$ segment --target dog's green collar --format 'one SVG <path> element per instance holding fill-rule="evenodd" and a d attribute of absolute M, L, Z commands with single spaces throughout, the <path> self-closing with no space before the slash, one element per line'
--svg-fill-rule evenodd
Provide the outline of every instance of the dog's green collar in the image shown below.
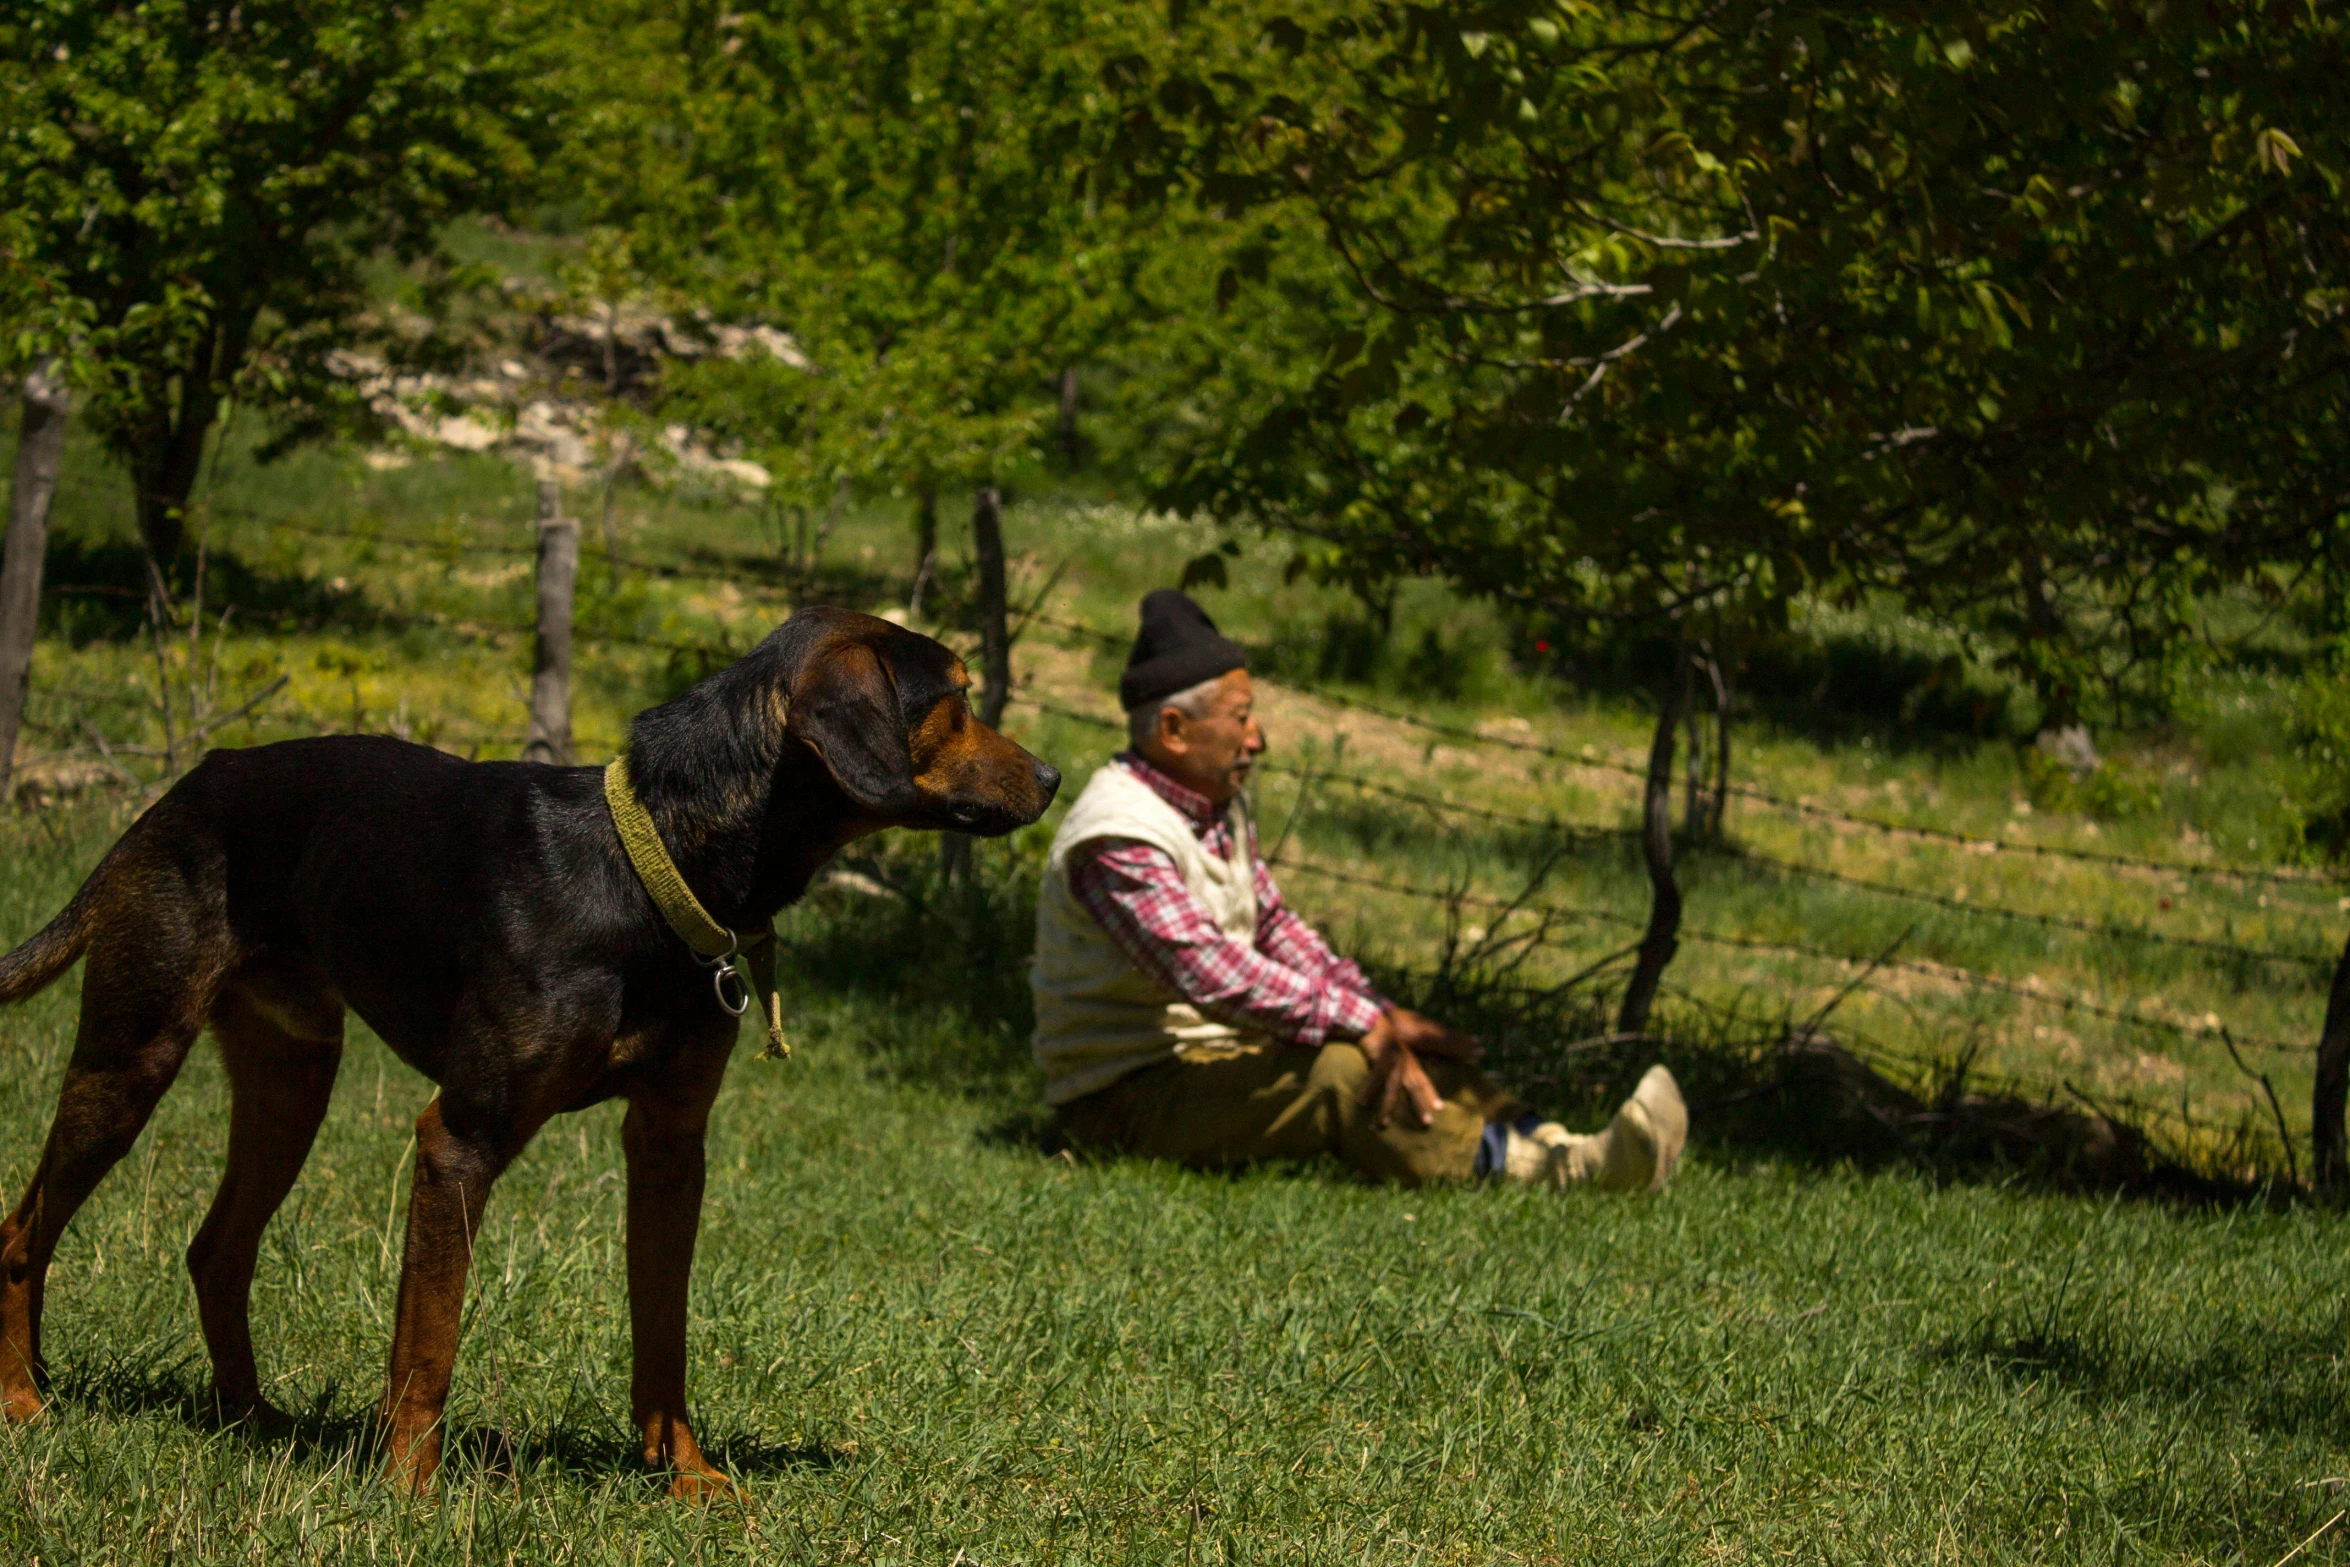
<path fill-rule="evenodd" d="M 787 1058 L 791 1050 L 784 1036 L 775 977 L 777 939 L 771 923 L 742 944 L 732 930 L 716 921 L 697 900 L 666 848 L 651 817 L 634 794 L 624 756 L 615 758 L 604 771 L 604 793 L 618 833 L 636 874 L 670 927 L 713 975 L 713 987 L 720 1006 L 739 1019 L 756 996 L 768 1036 L 761 1059 Z"/>

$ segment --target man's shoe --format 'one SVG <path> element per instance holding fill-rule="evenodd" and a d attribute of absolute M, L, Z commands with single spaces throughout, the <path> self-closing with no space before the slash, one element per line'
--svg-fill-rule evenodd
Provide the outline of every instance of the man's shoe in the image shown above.
<path fill-rule="evenodd" d="M 1671 1179 L 1686 1144 L 1689 1120 L 1686 1104 L 1670 1071 L 1660 1063 L 1647 1070 L 1636 1089 L 1632 1102 L 1645 1108 L 1655 1140 L 1656 1154 L 1654 1172 L 1647 1190 L 1660 1192 Z"/>
<path fill-rule="evenodd" d="M 1660 1192 L 1671 1178 L 1687 1139 L 1687 1107 L 1669 1070 L 1661 1065 L 1651 1067 L 1606 1129 L 1595 1135 L 1573 1135 L 1556 1123 L 1544 1123 L 1525 1141 L 1540 1145 L 1546 1153 L 1545 1175 L 1556 1189 L 1585 1183 L 1610 1192 Z M 1514 1137 L 1510 1148 L 1513 1175 L 1519 1156 L 1519 1139 Z"/>
<path fill-rule="evenodd" d="M 1502 1175 L 1507 1180 L 1531 1184 L 1549 1182 L 1554 1139 L 1569 1136 L 1558 1122 L 1543 1122 L 1529 1134 L 1512 1129 L 1507 1131 Z"/>

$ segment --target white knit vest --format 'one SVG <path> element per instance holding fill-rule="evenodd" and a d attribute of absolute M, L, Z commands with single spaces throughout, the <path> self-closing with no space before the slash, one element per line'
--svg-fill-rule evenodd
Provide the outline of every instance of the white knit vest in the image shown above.
<path fill-rule="evenodd" d="M 1071 851 L 1092 840 L 1114 838 L 1143 842 L 1170 854 L 1189 888 L 1228 936 L 1245 946 L 1254 944 L 1258 915 L 1245 806 L 1236 796 L 1227 816 L 1235 859 L 1229 862 L 1206 851 L 1183 814 L 1114 761 L 1096 772 L 1056 832 L 1038 898 L 1036 950 L 1031 972 L 1036 1028 L 1033 1043 L 1049 1104 L 1066 1103 L 1193 1045 L 1231 1040 L 1238 1031 L 1205 1018 L 1177 994 L 1137 968 L 1069 889 L 1067 862 Z"/>

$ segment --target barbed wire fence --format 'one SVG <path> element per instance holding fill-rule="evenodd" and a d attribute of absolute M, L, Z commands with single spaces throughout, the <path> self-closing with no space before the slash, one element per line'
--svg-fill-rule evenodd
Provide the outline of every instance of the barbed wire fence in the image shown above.
<path fill-rule="evenodd" d="M 2000 996 L 2031 1007 L 2092 1018 L 2171 1041 L 2219 1043 L 2266 1099 L 2269 1124 L 2292 1181 L 2298 1185 L 2299 1151 L 2267 1075 L 2243 1064 L 2243 1051 L 2278 1059 L 2306 1056 L 2309 1044 L 2237 1030 L 2214 1018 L 2192 1023 L 2117 1006 L 2090 996 L 1932 960 L 1841 950 L 1814 943 L 1713 930 L 1683 922 L 1676 936 L 1701 945 L 1831 967 L 1843 982 L 1836 999 L 1860 990 L 1907 1008 L 1914 997 L 1877 981 L 1877 974 L 1909 974 L 1953 990 Z M 2020 921 L 2100 938 L 2148 942 L 2239 960 L 2325 970 L 2330 959 L 1957 900 L 1729 847 L 1724 857 L 1818 877 L 1878 896 L 1922 900 L 1962 918 Z M 1394 896 L 1433 906 L 1492 910 L 1541 920 L 1542 929 L 1526 939 L 1538 946 L 1557 946 L 1548 933 L 1554 925 L 1571 925 L 1638 935 L 1648 921 L 1616 911 L 1528 896 L 1506 897 L 1459 885 L 1434 887 L 1291 855 L 1275 860 L 1282 868 L 1324 883 Z M 2227 1122 L 2139 1097 L 2092 1093 L 2068 1078 L 2042 1079 L 2010 1073 L 1996 1082 L 1999 1093 L 2047 1103 L 2070 1098 L 2100 1117 L 2138 1127 L 2160 1123 L 2181 1155 L 2221 1146 L 2241 1153 L 2253 1141 L 2245 1115 Z M 1448 799 L 1345 773 L 1261 763 L 1259 768 L 1318 787 L 1347 786 L 1408 804 L 1440 818 L 1501 823 L 1570 842 L 1637 841 L 1640 829 L 1536 817 Z M 1108 733 L 1124 733 L 1119 720 L 1026 696 L 1018 704 Z M 1926 1062 L 1880 1045 L 1875 1065 L 1915 1074 Z M 1577 973 L 1589 977 L 1634 951 L 1626 945 Z M 1789 1039 L 1817 1033 L 1813 1025 L 1787 1031 Z"/>
<path fill-rule="evenodd" d="M 1880 972 L 1905 973 L 2178 1040 L 2217 1041 L 2267 1101 L 2278 1143 L 2296 1185 L 2299 1163 L 2292 1132 L 2267 1075 L 2244 1064 L 2243 1050 L 2280 1058 L 2302 1056 L 2312 1045 L 2235 1030 L 2212 1014 L 2193 1024 L 2117 1007 L 2096 998 L 1930 961 L 1836 951 L 1813 944 L 1736 935 L 1683 924 L 1678 936 L 1705 945 L 1771 953 L 1826 963 L 1859 975 L 1850 988 L 1884 992 L 1869 977 Z M 1965 920 L 2000 921 L 2185 951 L 2241 963 L 2283 965 L 2306 973 L 2338 968 L 2332 956 L 2239 944 L 1957 898 L 1949 894 L 1886 882 L 1722 842 L 1715 852 L 1784 875 L 1831 883 L 1863 895 L 1920 904 Z M 2176 860 L 2003 839 L 1926 824 L 1887 820 L 1733 781 L 1728 793 L 1789 813 L 1874 832 L 1947 844 L 1975 855 L 2014 854 L 2082 864 L 2106 871 L 2195 876 L 2239 884 L 2330 887 L 2337 878 L 2302 868 Z M 1570 767 L 1592 767 L 1647 781 L 1649 768 L 1583 748 L 1571 749 L 1441 721 L 1305 682 L 1285 681 L 1295 693 L 1460 744 L 1535 756 Z M 1578 840 L 1638 840 L 1641 829 L 1540 818 L 1428 795 L 1375 781 L 1341 776 L 1323 779 L 1400 800 L 1439 817 L 1470 818 Z M 1291 863 L 1303 873 L 1424 901 L 1469 900 L 1495 908 L 1505 901 L 1459 890 L 1418 887 L 1304 862 Z M 1647 922 L 1613 911 L 1542 905 L 1543 916 L 1635 932 Z M 1039 615 L 1037 620 L 1107 649 L 1123 648 L 1127 638 L 1083 623 Z M 2199 1120 L 2183 1109 L 2158 1116 L 2200 1133 L 2242 1131 Z M 2067 1080 L 2037 1087 L 2093 1104 L 2092 1097 Z M 1058 716 L 1099 726 L 1108 722 L 1098 715 L 1054 706 Z M 2313 1139 L 2323 1143 L 2323 1106 L 2313 1122 Z"/>
<path fill-rule="evenodd" d="M 1954 991 L 2003 996 L 2023 1005 L 2084 1016 L 2173 1041 L 2219 1042 L 2242 1067 L 2242 1051 L 2275 1057 L 2300 1056 L 2311 1045 L 2237 1030 L 2214 1017 L 2186 1023 L 2048 986 L 1925 959 L 1852 952 L 1683 924 L 1678 937 L 1703 945 L 1830 966 L 1854 989 L 1908 1005 L 1911 998 L 1879 982 L 1879 974 L 1905 974 Z M 1918 904 L 1964 920 L 1997 921 L 2307 972 L 2335 967 L 2328 955 L 2254 946 L 1953 897 L 1724 842 L 1716 852 L 1775 874 L 1836 885 L 1863 896 Z M 2124 872 L 2305 888 L 2334 886 L 2335 877 L 2302 868 L 2166 859 L 1992 837 L 1860 813 L 1731 781 L 1729 794 L 1781 812 L 1880 834 L 1942 843 L 1978 855 L 2024 855 Z M 1448 824 L 1474 822 L 1519 830 L 1553 843 L 1637 842 L 1640 828 L 1572 821 L 1432 795 L 1361 774 L 1266 765 L 1268 771 L 1401 804 Z M 1615 911 L 1481 892 L 1465 886 L 1431 887 L 1292 856 L 1282 865 L 1312 879 L 1453 909 L 1504 909 L 1544 921 L 1543 946 L 1553 925 L 1639 932 L 1647 921 Z M 1454 743 L 1645 779 L 1648 768 L 1586 747 L 1572 749 L 1439 720 L 1323 686 L 1285 680 L 1294 693 Z M 272 518 L 245 510 L 241 521 L 433 563 L 479 555 L 528 562 L 538 549 L 455 534 L 420 540 L 390 529 L 336 528 Z M 677 583 L 715 583 L 791 596 L 792 584 L 729 562 L 727 569 L 611 554 L 610 542 L 582 539 L 581 555 L 604 555 L 607 568 Z M 713 668 L 748 649 L 725 640 L 682 639 L 602 627 L 572 631 L 577 644 L 643 648 Z M 376 617 L 393 628 L 430 628 L 485 640 L 520 639 L 530 631 L 503 622 L 394 610 Z M 87 744 L 51 754 L 87 753 L 143 795 L 168 779 L 140 784 L 123 764 L 130 759 L 156 761 L 152 747 L 111 743 L 85 720 L 76 725 Z M 2188 1138 L 2241 1137 L 2244 1128 L 2142 1100 L 2104 1101 L 2108 1108 L 2171 1124 Z M 1014 629 L 1015 639 L 1039 625 L 1122 651 L 1129 638 L 1030 607 Z M 1065 721 L 1122 734 L 1123 720 L 1022 695 L 1015 702 Z M 207 728 L 206 734 L 252 719 L 287 683 L 283 675 Z M 2053 1099 L 2062 1093 L 2094 1107 L 2101 1102 L 2068 1080 L 2009 1085 Z M 2279 1108 L 2273 1119 L 2282 1154 L 2298 1174 L 2295 1138 Z M 2266 1076 L 2244 1066 L 2244 1076 L 2266 1087 Z"/>

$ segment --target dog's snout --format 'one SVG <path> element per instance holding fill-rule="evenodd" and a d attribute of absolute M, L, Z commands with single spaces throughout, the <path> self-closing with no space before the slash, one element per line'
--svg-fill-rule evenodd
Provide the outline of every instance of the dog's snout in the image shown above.
<path fill-rule="evenodd" d="M 1057 768 L 1039 759 L 1032 764 L 1034 779 L 1047 804 L 1055 797 L 1063 775 Z"/>

